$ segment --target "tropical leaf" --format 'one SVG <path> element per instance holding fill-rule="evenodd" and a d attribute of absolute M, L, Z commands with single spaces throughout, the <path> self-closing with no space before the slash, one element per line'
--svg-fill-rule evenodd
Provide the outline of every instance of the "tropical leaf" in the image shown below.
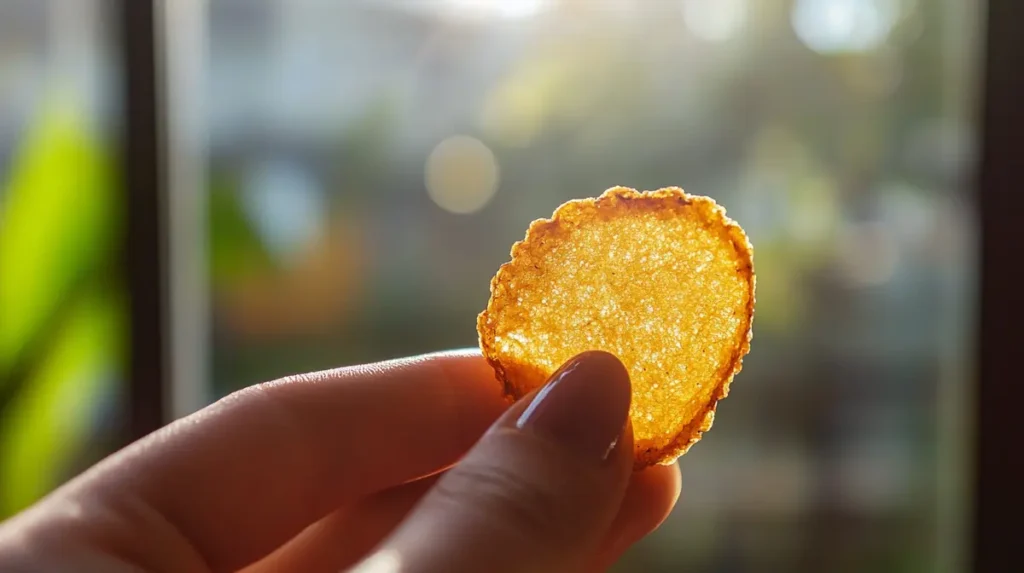
<path fill-rule="evenodd" d="M 66 300 L 78 281 L 102 266 L 111 253 L 121 219 L 109 161 L 96 141 L 91 137 L 81 112 L 66 100 L 55 100 L 43 106 L 39 119 L 31 128 L 10 167 L 0 218 L 0 388 L 11 379 L 8 374 L 21 353 L 41 335 L 41 331 Z"/>
<path fill-rule="evenodd" d="M 94 429 L 97 417 L 115 396 L 123 362 L 123 344 L 126 339 L 124 313 L 118 293 L 106 288 L 95 288 L 80 294 L 56 331 L 53 343 L 40 363 L 5 409 L 0 425 L 0 518 L 13 514 L 34 502 L 58 485 L 73 468 L 68 465 L 86 447 Z"/>

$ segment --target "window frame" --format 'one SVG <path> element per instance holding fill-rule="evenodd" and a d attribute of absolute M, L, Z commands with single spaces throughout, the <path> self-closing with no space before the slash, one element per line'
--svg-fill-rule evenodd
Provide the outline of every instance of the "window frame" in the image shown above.
<path fill-rule="evenodd" d="M 127 419 L 125 441 L 133 441 L 156 430 L 165 422 L 163 414 L 163 396 L 168 380 L 169 362 L 166 341 L 169 334 L 167 304 L 167 250 L 166 187 L 161 177 L 162 145 L 160 99 L 157 89 L 157 41 L 155 11 L 155 0 L 117 0 L 116 5 L 120 36 L 119 54 L 122 73 L 122 130 L 120 139 L 123 180 L 127 218 L 122 260 L 127 279 L 129 318 L 129 353 L 127 369 Z"/>
<path fill-rule="evenodd" d="M 1022 162 L 1018 151 L 1024 148 L 1024 73 L 1024 4 L 1014 0 L 989 0 L 985 27 L 979 132 L 980 154 L 974 194 L 980 233 L 980 277 L 976 339 L 977 375 L 974 406 L 973 529 L 973 566 L 975 571 L 999 571 L 1020 560 L 1018 539 L 1024 470 L 1014 454 L 1024 439 L 1024 426 L 1018 423 L 1024 390 L 1014 379 L 1019 378 L 1018 358 L 1024 338 L 1020 328 L 1024 321 L 1024 311 L 1017 282 L 1022 273 L 1011 266 L 1021 253 L 1020 227 L 1024 220 L 1024 196 L 1021 189 Z"/>

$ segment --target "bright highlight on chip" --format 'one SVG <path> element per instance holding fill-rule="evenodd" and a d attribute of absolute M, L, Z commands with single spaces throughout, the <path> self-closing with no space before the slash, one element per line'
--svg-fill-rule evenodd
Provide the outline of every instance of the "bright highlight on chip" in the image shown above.
<path fill-rule="evenodd" d="M 563 362 L 588 349 L 614 353 L 629 370 L 633 391 L 631 411 L 637 467 L 670 463 L 688 450 L 712 425 L 717 402 L 728 394 L 730 384 L 750 346 L 755 297 L 752 248 L 742 229 L 710 198 L 690 195 L 675 187 L 646 193 L 616 186 L 595 199 L 569 201 L 556 209 L 552 218 L 533 221 L 524 240 L 513 245 L 511 261 L 503 265 L 491 282 L 491 297 L 477 324 L 481 347 L 511 399 L 519 399 L 541 385 Z"/>

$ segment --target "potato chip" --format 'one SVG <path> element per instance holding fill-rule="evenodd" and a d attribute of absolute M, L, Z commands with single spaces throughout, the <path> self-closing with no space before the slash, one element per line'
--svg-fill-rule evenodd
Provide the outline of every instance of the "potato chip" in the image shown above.
<path fill-rule="evenodd" d="M 572 200 L 557 208 L 552 218 L 533 221 L 524 240 L 513 245 L 511 261 L 503 265 L 492 280 L 490 301 L 477 320 L 481 348 L 509 397 L 517 400 L 543 384 L 563 362 L 587 350 L 605 350 L 619 357 L 630 373 L 633 393 L 630 413 L 634 434 L 636 467 L 670 463 L 688 450 L 711 427 L 718 400 L 724 398 L 749 349 L 755 298 L 752 248 L 742 229 L 710 198 L 690 195 L 678 188 L 667 188 L 648 193 L 616 186 L 595 199 Z"/>

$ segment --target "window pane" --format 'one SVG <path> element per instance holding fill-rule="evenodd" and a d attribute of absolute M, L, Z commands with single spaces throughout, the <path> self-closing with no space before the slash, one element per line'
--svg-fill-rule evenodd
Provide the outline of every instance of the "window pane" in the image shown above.
<path fill-rule="evenodd" d="M 110 12 L 106 1 L 8 0 L 0 4 L 0 306 L 0 519 L 22 508 L 110 451 L 116 441 L 121 410 L 119 402 L 125 349 L 123 289 L 116 256 L 122 220 L 113 143 L 116 84 L 113 77 Z"/>
<path fill-rule="evenodd" d="M 522 0 L 472 3 L 453 0 L 303 1 L 209 0 L 203 125 L 209 139 L 206 185 L 212 330 L 211 397 L 282 374 L 476 344 L 475 317 L 486 305 L 489 280 L 529 224 L 569 198 L 593 195 L 618 183 L 648 190 L 671 184 L 714 197 L 748 230 L 756 250 L 758 301 L 753 350 L 713 430 L 683 460 L 683 501 L 665 526 L 624 559 L 621 571 L 859 571 L 960 570 L 964 542 L 965 402 L 971 383 L 967 351 L 975 279 L 974 222 L 965 181 L 974 161 L 973 105 L 979 4 L 952 0 L 674 0 L 665 2 Z M 434 184 L 424 176 L 431 153 L 456 140 L 443 165 L 461 185 Z"/>

